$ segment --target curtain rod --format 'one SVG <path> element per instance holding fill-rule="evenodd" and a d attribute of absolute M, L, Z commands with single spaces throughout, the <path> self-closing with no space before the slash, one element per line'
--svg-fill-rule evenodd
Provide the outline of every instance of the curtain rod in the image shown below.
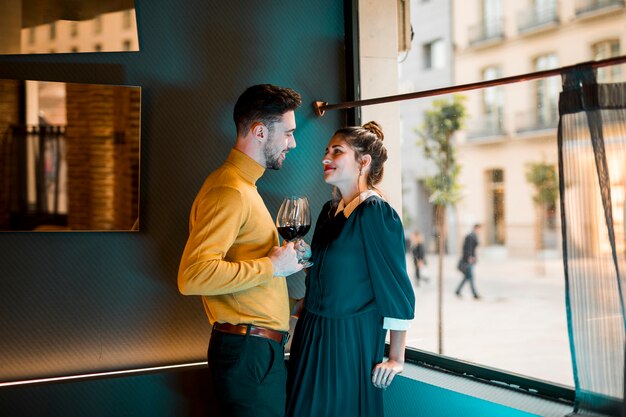
<path fill-rule="evenodd" d="M 418 92 L 375 98 L 334 104 L 317 100 L 313 104 L 315 113 L 319 118 L 328 110 L 345 109 L 350 108 L 391 102 L 408 100 L 432 96 L 471 90 L 505 84 L 514 83 L 563 74 L 563 73 L 580 68 L 586 68 L 590 67 L 595 68 L 626 63 L 626 55 L 595 61 L 590 61 L 558 68 L 545 70 L 491 80 L 486 80 L 478 82 L 446 87 Z"/>

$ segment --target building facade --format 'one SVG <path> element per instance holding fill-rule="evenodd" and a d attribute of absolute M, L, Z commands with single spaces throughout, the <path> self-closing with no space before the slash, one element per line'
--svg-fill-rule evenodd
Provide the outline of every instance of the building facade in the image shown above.
<path fill-rule="evenodd" d="M 484 244 L 513 255 L 531 256 L 541 252 L 559 251 L 558 204 L 537 204 L 533 198 L 538 191 L 530 179 L 533 166 L 555 171 L 558 163 L 557 148 L 558 97 L 561 89 L 561 77 L 550 77 L 467 92 L 467 107 L 469 118 L 465 131 L 459 135 L 459 159 L 463 169 L 462 180 L 466 196 L 457 208 L 460 233 L 476 221 L 484 224 Z M 533 72 L 622 55 L 626 42 L 626 13 L 623 0 L 530 0 L 523 2 L 511 0 L 457 0 L 453 2 L 454 62 L 454 77 L 456 85 Z M 598 69 L 598 82 L 622 81 L 624 70 L 618 66 Z"/>

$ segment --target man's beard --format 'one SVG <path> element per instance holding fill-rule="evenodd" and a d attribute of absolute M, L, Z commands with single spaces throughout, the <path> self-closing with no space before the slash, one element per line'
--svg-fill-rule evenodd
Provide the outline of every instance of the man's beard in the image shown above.
<path fill-rule="evenodd" d="M 280 159 L 282 152 L 278 153 L 277 155 L 273 154 L 273 150 L 270 146 L 266 146 L 264 150 L 264 154 L 266 162 L 266 169 L 278 170 L 282 168 L 282 162 Z"/>

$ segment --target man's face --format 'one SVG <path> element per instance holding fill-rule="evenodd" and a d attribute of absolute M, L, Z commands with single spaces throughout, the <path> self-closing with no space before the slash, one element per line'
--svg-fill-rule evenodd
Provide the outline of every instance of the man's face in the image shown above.
<path fill-rule="evenodd" d="M 268 138 L 266 142 L 263 150 L 266 163 L 265 165 L 267 169 L 272 169 L 277 170 L 281 168 L 288 152 L 292 149 L 296 147 L 294 133 L 296 126 L 294 111 L 288 111 L 282 115 L 281 119 L 274 123 L 269 130 Z"/>

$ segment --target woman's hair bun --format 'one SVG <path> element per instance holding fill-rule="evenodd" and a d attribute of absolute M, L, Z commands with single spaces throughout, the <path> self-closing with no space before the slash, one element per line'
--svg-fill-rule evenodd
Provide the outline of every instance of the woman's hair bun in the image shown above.
<path fill-rule="evenodd" d="M 369 131 L 375 135 L 378 139 L 382 141 L 384 139 L 384 135 L 381 127 L 378 123 L 374 121 L 371 121 L 361 126 L 365 129 Z"/>

